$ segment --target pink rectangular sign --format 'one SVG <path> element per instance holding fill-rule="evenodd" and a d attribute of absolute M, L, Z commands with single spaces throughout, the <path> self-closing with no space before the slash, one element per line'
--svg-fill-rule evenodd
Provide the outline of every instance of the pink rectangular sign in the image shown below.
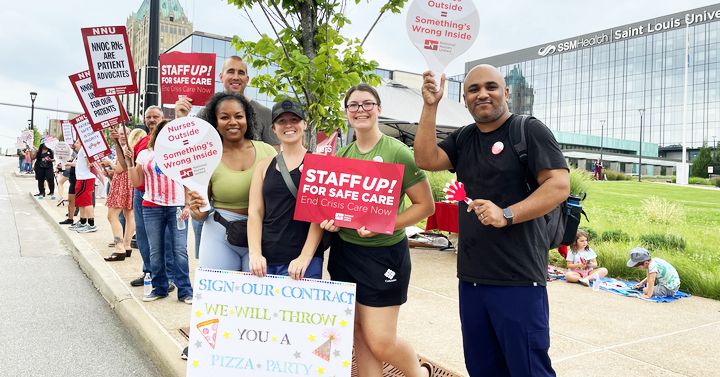
<path fill-rule="evenodd" d="M 179 98 L 186 97 L 192 98 L 192 106 L 204 106 L 214 93 L 215 89 L 215 74 L 216 54 L 202 53 L 188 53 L 172 52 L 159 55 L 160 66 L 161 100 L 163 104 L 174 104 Z"/>
<path fill-rule="evenodd" d="M 325 220 L 335 220 L 335 225 L 346 228 L 359 229 L 364 226 L 369 231 L 386 234 L 393 234 L 396 219 L 399 199 L 401 194 L 404 165 L 377 162 L 311 154 L 305 157 L 294 217 L 297 220 L 319 223 Z"/>

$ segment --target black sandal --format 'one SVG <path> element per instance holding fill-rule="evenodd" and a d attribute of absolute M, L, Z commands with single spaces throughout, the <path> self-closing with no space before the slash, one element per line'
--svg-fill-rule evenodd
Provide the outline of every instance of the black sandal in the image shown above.
<path fill-rule="evenodd" d="M 133 250 L 131 249 L 126 249 L 125 251 L 126 257 L 129 257 L 127 258 L 131 257 L 132 253 Z"/>
<path fill-rule="evenodd" d="M 426 368 L 429 372 L 429 377 L 434 377 L 434 373 L 435 371 L 433 365 L 429 362 L 424 362 L 421 364 L 421 368 Z"/>
<path fill-rule="evenodd" d="M 124 253 L 113 253 L 109 256 L 104 258 L 104 260 L 109 262 L 120 261 L 124 261 L 126 257 L 126 254 Z"/>

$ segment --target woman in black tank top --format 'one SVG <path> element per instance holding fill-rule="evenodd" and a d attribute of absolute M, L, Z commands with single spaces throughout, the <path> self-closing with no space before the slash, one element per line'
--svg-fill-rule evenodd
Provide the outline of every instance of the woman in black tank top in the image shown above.
<path fill-rule="evenodd" d="M 323 232 L 318 224 L 293 220 L 296 198 L 286 183 L 278 166 L 277 157 L 268 157 L 259 161 L 254 173 L 250 191 L 248 214 L 248 239 L 251 273 L 261 277 L 269 274 L 289 276 L 296 280 L 305 277 L 322 278 L 322 259 L 324 250 L 318 249 Z M 272 110 L 273 123 L 272 128 L 282 143 L 282 156 L 296 191 L 299 186 L 302 166 L 307 150 L 303 145 L 303 133 L 307 126 L 301 105 L 294 101 L 287 99 L 276 104 Z"/>

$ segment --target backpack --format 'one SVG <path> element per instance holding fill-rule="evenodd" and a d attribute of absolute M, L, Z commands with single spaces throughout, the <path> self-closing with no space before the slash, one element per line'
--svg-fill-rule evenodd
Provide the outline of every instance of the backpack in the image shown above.
<path fill-rule="evenodd" d="M 567 246 L 574 242 L 580 220 L 581 215 L 585 215 L 586 220 L 589 222 L 587 215 L 582 208 L 581 202 L 585 200 L 586 194 L 581 192 L 581 196 L 571 194 L 568 198 L 551 211 L 543 216 L 546 222 L 546 228 L 549 244 L 549 249 L 555 249 L 563 245 Z M 512 149 L 515 154 L 526 169 L 525 180 L 527 192 L 531 193 L 536 190 L 539 186 L 534 178 L 528 179 L 529 172 L 527 168 L 528 156 L 527 151 L 528 127 L 526 127 L 526 122 L 536 118 L 531 116 L 521 115 L 517 115 L 510 124 L 509 136 Z M 465 140 L 466 137 L 461 134 L 457 139 L 458 141 Z M 536 182 L 532 185 L 531 186 L 531 182 Z"/>

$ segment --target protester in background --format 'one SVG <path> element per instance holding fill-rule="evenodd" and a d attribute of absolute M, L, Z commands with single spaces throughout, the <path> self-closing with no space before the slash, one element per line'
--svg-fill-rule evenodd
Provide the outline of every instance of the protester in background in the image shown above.
<path fill-rule="evenodd" d="M 133 209 L 133 188 L 129 180 L 127 171 L 115 160 L 114 162 L 106 159 L 101 162 L 103 166 L 112 168 L 114 173 L 111 182 L 106 205 L 108 208 L 108 218 L 113 232 L 115 247 L 114 253 L 104 259 L 107 261 L 121 261 L 132 255 L 131 240 L 135 230 L 135 225 Z M 132 155 L 132 151 L 129 149 L 125 136 L 130 130 L 123 126 L 124 130 L 117 131 L 118 139 L 113 139 L 115 151 L 119 159 L 124 155 Z M 125 226 L 124 228 L 119 218 L 121 213 L 125 216 Z"/>
<path fill-rule="evenodd" d="M 22 172 L 23 172 L 24 166 L 25 154 L 25 150 L 23 149 L 17 149 L 17 155 L 19 159 L 19 171 Z"/>
<path fill-rule="evenodd" d="M 80 208 L 80 223 L 70 226 L 68 230 L 75 230 L 79 233 L 86 233 L 98 231 L 94 218 L 94 208 L 93 204 L 95 175 L 90 171 L 90 163 L 87 158 L 84 150 L 81 146 L 79 138 L 75 143 L 78 153 L 76 162 L 76 166 L 75 201 L 76 206 Z"/>
<path fill-rule="evenodd" d="M 308 151 L 303 145 L 303 133 L 307 126 L 301 104 L 292 100 L 286 99 L 273 106 L 273 130 L 282 144 L 282 152 L 275 157 L 266 157 L 259 161 L 255 170 L 250 190 L 248 225 L 249 263 L 250 271 L 257 276 L 263 277 L 267 274 L 288 276 L 297 280 L 304 278 L 322 279 L 322 271 L 324 251 L 319 245 L 322 237 L 323 231 L 318 224 L 294 220 L 296 198 L 301 176 L 300 168 Z M 294 184 L 294 194 L 290 189 L 283 176 L 280 159 L 284 160 L 285 170 Z"/>
<path fill-rule="evenodd" d="M 68 181 L 70 176 L 69 167 L 66 165 L 64 169 L 62 164 L 58 161 L 57 165 L 59 176 L 57 185 L 57 189 L 59 196 L 57 206 L 64 205 L 65 200 L 64 197 L 64 183 Z"/>
<path fill-rule="evenodd" d="M 223 62 L 222 69 L 219 75 L 220 80 L 223 84 L 225 92 L 236 93 L 241 95 L 247 100 L 254 111 L 259 134 L 259 139 L 268 144 L 274 147 L 276 151 L 280 151 L 280 142 L 272 130 L 271 110 L 258 102 L 244 95 L 244 91 L 250 79 L 247 68 L 246 62 L 239 56 L 230 56 Z M 183 97 L 177 101 L 175 105 L 176 117 L 183 117 L 188 115 L 192 107 L 192 98 L 188 97 Z M 208 107 L 206 103 L 206 107 L 197 112 L 197 116 L 204 119 L 207 117 L 206 112 Z"/>
<path fill-rule="evenodd" d="M 142 205 L 145 192 L 145 186 L 143 181 L 140 186 L 136 186 L 133 195 L 133 206 L 135 221 L 136 242 L 143 261 L 143 275 L 131 281 L 131 286 L 143 286 L 144 282 L 144 275 L 151 274 L 150 253 L 150 249 L 147 232 L 144 223 L 143 207 Z M 171 241 L 168 237 L 164 246 L 169 252 L 163 254 L 167 256 L 165 272 L 169 281 L 169 293 L 175 290 L 173 266 L 174 260 Z M 163 118 L 163 113 L 161 108 L 157 106 L 149 106 L 145 112 L 145 124 L 150 133 L 154 130 L 156 126 Z M 146 149 L 151 135 L 146 135 L 139 140 L 133 148 L 133 155 L 125 155 L 126 161 L 119 161 L 122 167 L 129 170 L 128 168 L 141 152 Z M 118 130 L 110 130 L 112 140 L 120 137 L 116 134 Z M 166 234 L 169 234 L 169 229 L 165 229 Z"/>
<path fill-rule="evenodd" d="M 28 174 L 32 174 L 32 155 L 30 147 L 28 146 L 29 147 L 25 149 L 25 168 L 24 172 Z"/>
<path fill-rule="evenodd" d="M 602 170 L 603 166 L 601 161 L 599 157 L 595 162 L 594 165 L 594 180 L 602 180 Z"/>
<path fill-rule="evenodd" d="M 52 150 L 51 150 L 42 143 L 37 150 L 33 149 L 31 150 L 32 158 L 35 159 L 35 175 L 38 185 L 39 194 L 37 195 L 40 200 L 45 196 L 45 182 L 48 183 L 51 199 L 55 200 L 54 193 L 55 184 L 54 177 L 54 171 L 53 166 L 54 154 Z"/>
<path fill-rule="evenodd" d="M 59 223 L 62 225 L 66 225 L 70 224 L 74 225 L 74 217 L 76 214 L 75 198 L 76 182 L 76 172 L 77 152 L 81 147 L 78 141 L 70 145 L 72 149 L 72 155 L 66 164 L 66 169 L 68 169 L 69 175 L 68 179 L 70 183 L 68 194 L 68 210 L 67 219 Z M 77 224 L 79 227 L 79 220 Z"/>
<path fill-rule="evenodd" d="M 221 162 L 212 174 L 206 197 L 212 199 L 214 208 L 213 215 L 199 210 L 205 205 L 200 194 L 194 191 L 190 191 L 192 216 L 197 221 L 204 222 L 200 246 L 200 266 L 206 268 L 239 271 L 249 271 L 248 248 L 229 244 L 225 236 L 226 228 L 219 222 L 221 218 L 229 222 L 247 219 L 249 203 L 249 193 L 253 174 L 261 158 L 276 155 L 276 150 L 259 139 L 254 110 L 243 95 L 230 92 L 216 93 L 206 104 L 205 119 L 216 129 L 222 138 L 223 152 Z"/>
<path fill-rule="evenodd" d="M 169 284 L 166 268 L 167 254 L 172 254 L 173 266 L 173 278 L 178 290 L 178 299 L 188 304 L 192 304 L 193 291 L 189 278 L 189 269 L 187 249 L 187 220 L 190 216 L 190 210 L 187 201 L 186 189 L 180 184 L 163 174 L 155 160 L 154 146 L 157 136 L 169 120 L 161 120 L 151 133 L 146 149 L 139 153 L 136 160 L 136 165 L 127 171 L 134 187 L 144 185 L 146 189 L 143 196 L 142 207 L 144 224 L 150 249 L 150 265 L 152 273 L 153 291 L 144 297 L 143 301 L 148 302 L 167 297 L 169 292 Z M 164 247 L 167 239 L 172 243 L 172 249 Z"/>
<path fill-rule="evenodd" d="M 398 202 L 398 213 L 393 234 L 389 235 L 372 232 L 363 227 L 359 230 L 334 227 L 334 220 L 325 220 L 320 225 L 327 231 L 339 231 L 339 237 L 335 237 L 332 243 L 327 269 L 333 280 L 357 283 L 354 348 L 357 360 L 358 374 L 364 376 L 381 376 L 384 361 L 402 371 L 406 377 L 433 376 L 433 366 L 429 363 L 418 364 L 414 349 L 407 341 L 397 335 L 397 323 L 400 306 L 406 302 L 411 270 L 411 263 L 405 227 L 415 224 L 434 213 L 434 203 L 426 174 L 416 166 L 412 152 L 405 144 L 382 133 L 379 129 L 378 119 L 381 113 L 381 101 L 376 89 L 366 83 L 349 88 L 344 100 L 346 118 L 356 131 L 357 141 L 339 150 L 336 155 L 342 157 L 405 165 L 402 183 L 402 193 Z M 414 203 L 406 209 L 404 204 L 406 195 Z"/>

